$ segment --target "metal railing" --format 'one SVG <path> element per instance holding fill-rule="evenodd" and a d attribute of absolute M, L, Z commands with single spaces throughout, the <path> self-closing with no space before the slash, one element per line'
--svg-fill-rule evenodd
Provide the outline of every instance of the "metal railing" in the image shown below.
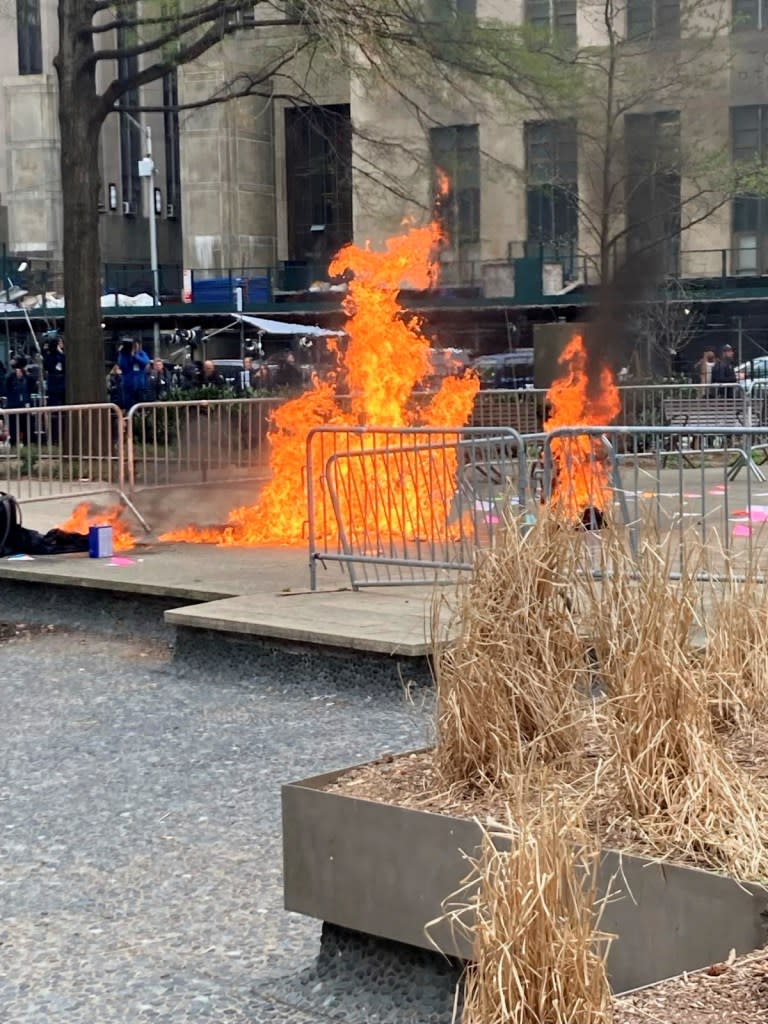
<path fill-rule="evenodd" d="M 140 403 L 131 407 L 126 416 L 126 477 L 131 493 L 144 488 L 201 484 L 259 478 L 265 479 L 268 475 L 269 451 L 267 436 L 272 412 L 282 403 L 280 399 L 255 398 Z"/>
<path fill-rule="evenodd" d="M 108 403 L 92 405 L 35 407 L 19 409 L 0 409 L 0 491 L 11 492 L 20 502 L 38 502 L 58 499 L 83 498 L 112 492 L 143 521 L 126 493 L 123 413 L 117 406 Z"/>
<path fill-rule="evenodd" d="M 527 488 L 525 441 L 513 430 L 407 428 L 386 430 L 323 427 L 312 430 L 307 441 L 306 477 L 307 481 L 310 587 L 315 590 L 317 562 L 335 561 L 346 565 L 353 587 L 432 583 L 455 579 L 455 573 L 471 570 L 476 549 L 491 546 L 501 521 L 502 509 L 524 505 Z"/>
<path fill-rule="evenodd" d="M 700 551 L 709 552 L 708 571 L 716 574 L 732 556 L 740 559 L 746 569 L 768 569 L 768 506 L 765 502 L 765 476 L 747 472 L 739 475 L 735 470 L 755 466 L 755 458 L 766 453 L 765 435 L 759 428 L 747 427 L 727 436 L 722 427 L 643 427 L 562 427 L 544 437 L 541 466 L 541 501 L 554 503 L 584 525 L 598 526 L 605 517 L 624 524 L 629 529 L 635 550 L 643 536 L 676 541 L 679 565 L 691 550 L 694 536 Z M 649 433 L 656 439 L 650 450 L 646 442 Z"/>

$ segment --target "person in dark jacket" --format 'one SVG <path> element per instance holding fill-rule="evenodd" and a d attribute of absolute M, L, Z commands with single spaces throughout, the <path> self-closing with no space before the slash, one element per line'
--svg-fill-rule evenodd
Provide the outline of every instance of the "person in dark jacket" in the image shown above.
<path fill-rule="evenodd" d="M 8 410 L 18 410 L 27 408 L 31 405 L 32 395 L 32 388 L 24 360 L 18 360 L 15 366 L 8 375 L 6 379 L 6 406 Z M 27 418 L 11 414 L 8 418 L 8 427 L 10 446 L 15 447 L 19 441 L 23 443 L 26 439 Z"/>
<path fill-rule="evenodd" d="M 213 361 L 207 360 L 203 364 L 201 377 L 199 381 L 199 387 L 215 389 L 222 389 L 226 386 L 226 382 L 221 374 L 217 370 Z"/>
<path fill-rule="evenodd" d="M 62 406 L 66 404 L 66 391 L 64 339 L 59 335 L 55 342 L 51 342 L 43 360 L 43 366 L 45 374 L 45 384 L 47 395 L 47 405 L 52 406 Z M 58 444 L 61 432 L 61 413 L 50 413 L 50 419 L 51 439 L 53 444 Z"/>
<path fill-rule="evenodd" d="M 122 371 L 118 365 L 114 363 L 107 377 L 107 389 L 109 402 L 116 405 L 125 412 L 125 403 L 123 390 Z"/>
<path fill-rule="evenodd" d="M 127 409 L 144 400 L 146 395 L 147 379 L 146 368 L 150 361 L 149 356 L 143 350 L 139 341 L 125 341 L 121 346 L 117 361 L 122 374 L 124 403 Z"/>
<path fill-rule="evenodd" d="M 150 401 L 160 401 L 166 398 L 172 386 L 172 377 L 161 358 L 154 359 L 148 372 L 148 394 L 147 396 Z"/>
<path fill-rule="evenodd" d="M 737 377 L 735 368 L 733 364 L 734 354 L 733 347 L 727 344 L 721 348 L 719 357 L 712 368 L 711 383 L 717 386 L 717 395 L 721 397 L 734 394 L 735 389 L 729 386 L 737 383 Z"/>
<path fill-rule="evenodd" d="M 65 405 L 66 383 L 66 360 L 64 348 L 64 340 L 60 335 L 54 344 L 53 342 L 43 359 L 48 400 L 47 405 Z"/>

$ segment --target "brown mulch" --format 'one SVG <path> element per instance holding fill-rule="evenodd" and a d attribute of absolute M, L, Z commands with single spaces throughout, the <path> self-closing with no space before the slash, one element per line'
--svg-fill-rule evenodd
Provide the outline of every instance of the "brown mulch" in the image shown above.
<path fill-rule="evenodd" d="M 61 632 L 61 628 L 50 624 L 42 625 L 19 623 L 13 623 L 4 621 L 0 621 L 0 643 L 28 640 L 35 636 L 46 633 L 51 633 L 57 630 Z"/>
<path fill-rule="evenodd" d="M 631 994 L 617 998 L 614 1002 L 613 1024 L 765 1024 L 768 1019 L 768 954 L 762 951 L 727 963 L 714 965 L 704 971 L 669 980 Z"/>
<path fill-rule="evenodd" d="M 503 790 L 462 786 L 446 788 L 434 766 L 432 749 L 412 753 L 396 755 L 389 754 L 372 763 L 348 771 L 327 789 L 331 792 L 344 793 L 369 800 L 464 818 L 477 819 L 484 824 L 505 821 L 508 798 Z M 657 851 L 646 846 L 641 836 L 634 833 L 631 820 L 615 817 L 616 801 L 614 795 L 617 781 L 613 776 L 607 750 L 598 733 L 594 730 L 584 756 L 567 771 L 545 774 L 539 781 L 538 790 L 555 788 L 568 793 L 581 802 L 588 796 L 587 823 L 605 846 L 641 855 L 658 856 Z M 732 759 L 754 779 L 768 779 L 768 724 L 747 732 L 734 729 L 720 735 L 721 742 Z M 680 862 L 709 869 L 706 850 L 676 857 Z"/>

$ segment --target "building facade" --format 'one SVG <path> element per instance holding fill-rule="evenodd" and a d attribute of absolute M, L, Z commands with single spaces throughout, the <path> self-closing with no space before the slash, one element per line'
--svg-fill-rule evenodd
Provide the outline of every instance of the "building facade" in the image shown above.
<path fill-rule="evenodd" d="M 585 63 L 599 53 L 605 62 L 614 36 L 618 69 L 610 86 L 621 101 L 608 113 L 598 77 L 592 76 L 577 104 L 490 102 L 481 94 L 437 89 L 404 98 L 400 82 L 371 89 L 337 64 L 314 70 L 304 86 L 316 105 L 248 100 L 241 106 L 211 108 L 187 117 L 181 131 L 185 266 L 194 267 L 278 266 L 287 285 L 322 276 L 329 255 L 344 241 L 382 243 L 409 216 L 423 220 L 434 203 L 437 176 L 449 179 L 449 195 L 441 210 L 450 244 L 444 255 L 446 284 L 474 284 L 490 294 L 509 295 L 514 286 L 510 260 L 537 258 L 548 266 L 550 288 L 595 282 L 631 252 L 650 248 L 664 275 L 677 279 L 762 276 L 768 269 L 768 202 L 756 190 L 737 195 L 730 161 L 761 163 L 768 133 L 768 42 L 760 0 L 626 0 L 615 3 L 607 26 L 604 3 L 589 0 L 443 0 L 438 10 L 471 19 L 493 17 L 530 28 L 537 40 L 549 33 Z M 247 64 L 248 41 L 233 42 L 226 59 L 180 72 L 182 96 L 195 97 L 230 68 Z M 609 135 L 601 127 L 607 113 L 613 118 Z"/>
<path fill-rule="evenodd" d="M 422 222 L 434 209 L 439 183 L 448 182 L 439 210 L 449 242 L 443 255 L 445 285 L 475 287 L 481 296 L 519 298 L 527 260 L 540 265 L 544 295 L 596 282 L 633 251 L 651 250 L 659 272 L 672 280 L 758 278 L 768 273 L 768 203 L 756 172 L 752 188 L 735 187 L 731 161 L 758 168 L 768 151 L 768 7 L 760 0 L 616 0 L 607 23 L 605 3 L 594 0 L 440 0 L 433 17 L 492 18 L 530 30 L 532 45 L 551 39 L 576 61 L 601 62 L 614 44 L 619 71 L 610 85 L 619 102 L 606 135 L 605 78 L 589 77 L 577 102 L 488 98 L 483 92 L 379 79 L 375 87 L 331 57 L 291 68 L 302 90 L 287 100 L 284 81 L 272 94 L 269 83 L 248 99 L 183 109 L 214 96 L 221 83 L 253 70 L 255 55 L 282 44 L 289 29 L 249 23 L 195 63 L 123 100 L 126 108 L 169 108 L 157 113 L 132 115 L 152 130 L 156 172 L 150 188 L 137 172 L 145 140 L 126 110 L 109 117 L 101 137 L 101 232 L 107 286 L 115 290 L 149 286 L 148 208 L 155 208 L 164 292 L 179 292 L 182 266 L 202 277 L 227 275 L 269 279 L 271 292 L 300 292 L 325 277 L 330 256 L 347 241 L 379 245 L 409 217 Z M 7 56 L 0 79 L 0 240 L 14 256 L 57 267 L 62 252 L 54 55 L 58 44 L 55 0 L 15 0 L 0 24 L 0 44 Z M 101 73 L 131 75 L 137 68 L 128 63 Z M 689 42 L 704 24 L 705 44 Z"/>
<path fill-rule="evenodd" d="M 59 43 L 56 0 L 13 0 L 0 19 L 0 50 L 4 55 L 0 71 L 0 240 L 10 257 L 6 271 L 22 258 L 41 274 L 34 287 L 47 282 L 53 290 L 60 283 L 62 230 L 57 82 L 53 61 Z M 151 278 L 145 269 L 150 263 L 148 217 L 150 200 L 155 206 L 160 264 L 181 264 L 181 204 L 177 112 L 153 114 L 134 114 L 139 126 L 118 111 L 107 120 L 99 146 L 103 185 L 100 198 L 102 253 L 106 265 L 105 288 L 151 288 Z M 175 75 L 142 90 L 140 95 L 126 96 L 126 106 L 175 104 L 177 87 Z M 145 143 L 140 125 L 151 126 L 155 172 L 151 187 L 139 178 L 138 161 L 144 154 Z M 102 76 L 133 72 L 134 67 L 111 67 L 100 69 Z"/>

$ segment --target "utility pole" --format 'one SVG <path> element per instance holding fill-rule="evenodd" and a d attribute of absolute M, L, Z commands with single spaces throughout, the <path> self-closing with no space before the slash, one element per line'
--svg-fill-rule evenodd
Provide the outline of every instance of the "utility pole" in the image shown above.
<path fill-rule="evenodd" d="M 121 115 L 126 116 L 129 120 L 142 134 L 144 141 L 144 155 L 138 162 L 138 173 L 140 178 L 147 180 L 148 217 L 149 226 L 150 266 L 152 278 L 152 293 L 153 303 L 155 307 L 159 306 L 159 278 L 154 180 L 155 166 L 152 154 L 152 137 L 150 125 L 143 125 L 135 118 L 125 110 L 120 110 Z M 157 357 L 159 349 L 159 322 L 155 321 L 153 326 L 154 344 L 153 356 Z"/>

